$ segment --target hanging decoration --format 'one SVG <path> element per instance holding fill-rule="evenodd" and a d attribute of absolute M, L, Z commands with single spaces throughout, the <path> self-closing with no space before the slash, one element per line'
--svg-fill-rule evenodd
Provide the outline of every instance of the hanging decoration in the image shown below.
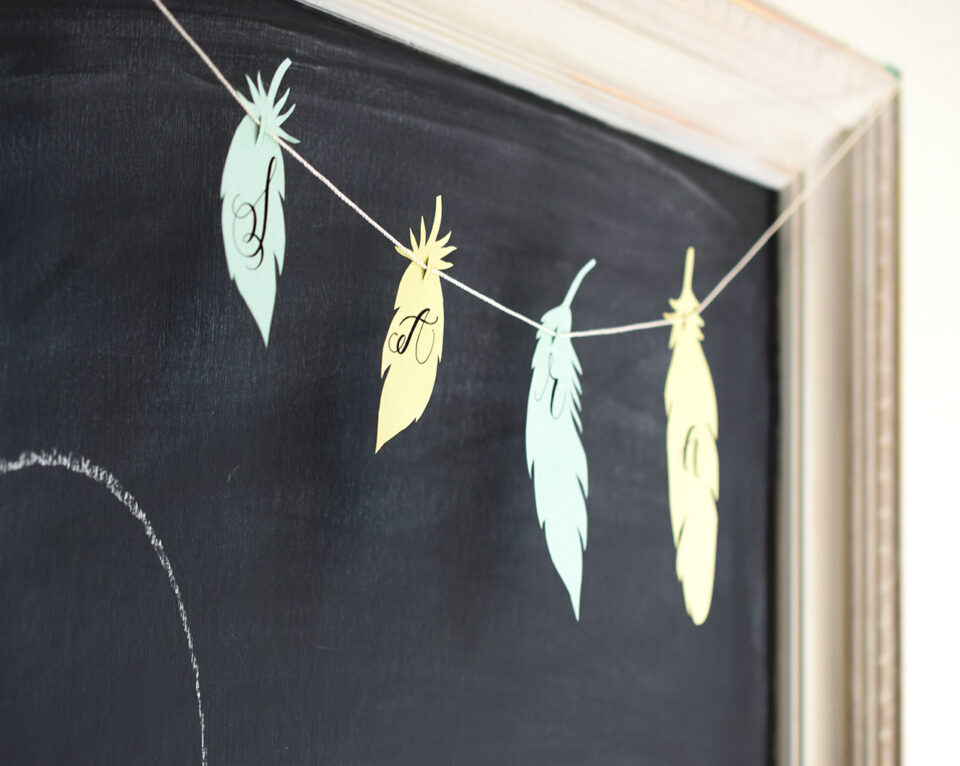
<path fill-rule="evenodd" d="M 285 189 L 283 154 L 281 147 L 275 140 L 265 138 L 269 132 L 293 144 L 298 142 L 281 128 L 295 108 L 292 104 L 286 113 L 281 113 L 290 91 L 277 100 L 281 79 L 291 64 L 289 57 L 280 64 L 266 92 L 259 71 L 256 84 L 247 76 L 252 101 L 244 101 L 249 111 L 258 117 L 259 126 L 249 115 L 242 120 L 232 139 L 224 166 L 220 194 L 222 201 L 222 232 L 228 270 L 260 331 L 265 345 L 268 344 L 277 287 L 277 274 L 282 272 L 285 246 L 285 226 L 283 208 Z"/>
<path fill-rule="evenodd" d="M 395 301 L 395 313 L 382 348 L 381 375 L 384 379 L 380 400 L 376 444 L 376 453 L 388 441 L 421 417 L 429 401 L 434 387 L 438 365 L 442 357 L 444 321 L 443 295 L 437 271 L 447 270 L 453 265 L 443 259 L 456 247 L 447 246 L 451 233 L 438 240 L 442 210 L 442 197 L 437 195 L 434 221 L 428 238 L 422 216 L 419 243 L 410 229 L 411 252 L 426 268 L 411 259 L 401 279 Z M 397 251 L 409 259 L 409 251 L 398 246 Z"/>
<path fill-rule="evenodd" d="M 587 459 L 581 442 L 580 383 L 581 366 L 572 345 L 572 338 L 607 336 L 671 327 L 669 345 L 673 352 L 665 386 L 668 493 L 677 572 L 687 611 L 695 625 L 703 624 L 711 608 L 716 561 L 719 468 L 716 444 L 718 419 L 716 393 L 702 346 L 703 313 L 806 201 L 900 93 L 897 86 L 841 144 L 800 193 L 699 303 L 692 290 L 694 250 L 688 249 L 682 291 L 663 318 L 572 332 L 571 303 L 584 277 L 596 264 L 592 259 L 578 272 L 562 304 L 544 314 L 540 322 L 447 275 L 450 233 L 439 239 L 442 205 L 439 195 L 429 237 L 422 217 L 419 242 L 411 229 L 409 249 L 291 146 L 298 142 L 281 128 L 295 107 L 282 114 L 290 90 L 277 100 L 281 79 L 292 63 L 285 58 L 266 92 L 259 72 L 256 85 L 247 77 L 251 101 L 239 93 L 161 0 L 151 0 L 247 113 L 234 134 L 224 167 L 221 189 L 223 242 L 229 271 L 268 345 L 278 273 L 282 272 L 285 244 L 283 151 L 291 156 L 409 260 L 396 294 L 395 313 L 382 347 L 381 386 L 375 451 L 422 416 L 430 399 L 442 355 L 444 315 L 441 279 L 537 331 L 527 412 L 525 447 L 538 517 L 551 559 L 569 594 L 575 617 L 579 620 L 584 550 L 587 542 Z"/>
<path fill-rule="evenodd" d="M 671 525 L 676 552 L 676 574 L 682 586 L 686 609 L 695 625 L 702 625 L 710 612 L 714 583 L 718 518 L 716 504 L 718 497 L 719 469 L 716 441 L 718 433 L 717 399 L 709 367 L 701 345 L 704 322 L 698 312 L 700 305 L 692 290 L 692 282 L 695 256 L 693 247 L 687 250 L 682 290 L 678 298 L 668 300 L 673 311 L 663 315 L 673 323 L 669 343 L 673 353 L 666 380 L 664 395 L 667 419 L 667 460 Z"/>
<path fill-rule="evenodd" d="M 581 366 L 569 337 L 559 336 L 539 330 L 532 363 L 532 377 L 528 399 L 526 429 L 526 449 L 528 473 L 532 479 L 538 520 L 544 532 L 548 551 L 555 567 L 569 594 L 575 617 L 579 621 L 583 553 L 587 543 L 587 515 L 588 473 L 586 456 L 581 442 L 580 383 Z M 554 333 L 570 332 L 572 324 L 571 303 L 583 280 L 596 263 L 592 258 L 576 275 L 562 303 L 543 315 L 541 322 Z"/>

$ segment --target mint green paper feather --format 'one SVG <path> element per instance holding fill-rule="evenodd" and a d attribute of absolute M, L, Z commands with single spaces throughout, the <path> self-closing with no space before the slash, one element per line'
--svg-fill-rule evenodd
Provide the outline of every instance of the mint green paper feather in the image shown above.
<path fill-rule="evenodd" d="M 285 190 L 283 155 L 280 145 L 266 134 L 267 130 L 286 141 L 298 143 L 280 127 L 293 111 L 294 105 L 285 113 L 281 111 L 289 95 L 289 90 L 277 101 L 281 78 L 292 63 L 286 58 L 275 72 L 269 91 L 265 90 L 259 72 L 256 85 L 247 77 L 252 99 L 248 104 L 260 121 L 259 126 L 248 116 L 243 119 L 234 135 L 227 154 L 221 184 L 223 241 L 229 273 L 256 322 L 267 346 L 275 302 L 278 272 L 282 272 L 285 246 L 285 229 L 283 205 Z"/>
<path fill-rule="evenodd" d="M 586 457 L 581 441 L 582 426 L 580 412 L 581 386 L 579 376 L 582 370 L 570 338 L 553 336 L 539 329 L 532 364 L 532 377 L 529 395 L 525 438 L 528 471 L 533 481 L 538 520 L 544 531 L 547 547 L 554 565 L 568 591 L 575 616 L 579 620 L 583 552 L 587 543 L 587 514 L 588 474 Z M 544 314 L 541 323 L 557 332 L 569 332 L 572 325 L 571 303 L 583 279 L 596 263 L 592 258 L 575 277 L 562 304 Z"/>

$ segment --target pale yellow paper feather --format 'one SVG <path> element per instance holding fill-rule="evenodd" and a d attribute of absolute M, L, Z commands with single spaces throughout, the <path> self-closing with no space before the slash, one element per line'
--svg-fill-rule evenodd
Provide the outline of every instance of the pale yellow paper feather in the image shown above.
<path fill-rule="evenodd" d="M 422 218 L 419 243 L 411 230 L 411 249 L 428 267 L 426 272 L 417 263 L 411 262 L 402 276 L 395 300 L 395 312 L 382 347 L 381 374 L 384 380 L 379 407 L 376 452 L 387 442 L 422 416 L 430 399 L 435 383 L 438 364 L 442 357 L 444 322 L 443 299 L 440 278 L 429 269 L 445 269 L 451 266 L 442 258 L 456 248 L 445 246 L 451 234 L 437 240 L 443 203 L 438 195 L 434 223 L 428 239 Z"/>
<path fill-rule="evenodd" d="M 671 522 L 676 553 L 676 573 L 682 585 L 686 608 L 695 625 L 701 625 L 709 615 L 714 585 L 718 516 L 716 506 L 719 487 L 719 465 L 716 444 L 718 425 L 716 394 L 708 364 L 701 346 L 703 321 L 696 313 L 699 304 L 692 291 L 694 252 L 691 247 L 687 253 L 683 290 L 679 298 L 669 300 L 674 312 L 664 314 L 667 319 L 683 318 L 672 327 L 670 342 L 673 354 L 665 385 L 665 402 L 667 417 L 667 460 Z"/>

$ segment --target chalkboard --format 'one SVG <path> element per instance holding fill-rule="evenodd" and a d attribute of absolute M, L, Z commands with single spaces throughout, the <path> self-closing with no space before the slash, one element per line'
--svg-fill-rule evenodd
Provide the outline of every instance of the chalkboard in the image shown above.
<path fill-rule="evenodd" d="M 422 419 L 374 454 L 381 350 L 404 262 L 382 238 L 299 167 L 287 160 L 287 248 L 268 349 L 227 272 L 220 229 L 219 183 L 227 148 L 243 113 L 149 2 L 6 0 L 0 13 L 0 455 L 12 461 L 23 451 L 84 457 L 120 481 L 163 544 L 192 630 L 209 764 L 551 764 L 766 764 L 772 759 L 772 537 L 774 468 L 777 457 L 776 269 L 769 247 L 706 313 L 705 342 L 719 399 L 720 521 L 713 606 L 702 628 L 690 623 L 676 576 L 667 497 L 663 387 L 670 356 L 667 330 L 574 341 L 583 366 L 583 440 L 590 466 L 589 525 L 579 623 L 547 553 L 525 464 L 524 424 L 535 331 L 446 285 L 447 337 L 433 397 Z M 536 317 L 560 301 L 574 274 L 592 256 L 599 262 L 576 296 L 574 329 L 657 318 L 680 289 L 685 249 L 697 247 L 696 292 L 704 295 L 772 220 L 774 193 L 542 100 L 282 0 L 206 0 L 172 7 L 234 84 L 293 59 L 284 81 L 297 107 L 284 128 L 302 141 L 298 148 L 402 240 L 443 194 L 445 227 L 453 231 L 452 275 Z M 177 599 L 142 520 L 112 493 L 109 476 L 36 466 L 0 475 L 0 763 L 187 764 L 202 760 L 197 688 Z"/>

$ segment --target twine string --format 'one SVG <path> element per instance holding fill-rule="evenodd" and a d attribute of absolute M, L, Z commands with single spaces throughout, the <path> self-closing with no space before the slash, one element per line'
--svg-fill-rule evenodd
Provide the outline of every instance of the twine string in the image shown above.
<path fill-rule="evenodd" d="M 850 133 L 825 162 L 810 178 L 801 191 L 737 262 L 719 281 L 699 304 L 694 313 L 702 314 L 803 206 L 823 182 L 871 128 L 900 93 L 901 88 L 898 82 L 859 125 Z M 433 274 L 495 309 L 553 337 L 581 338 L 616 335 L 670 326 L 687 318 L 680 316 L 587 330 L 559 332 L 479 291 L 445 272 L 431 268 Z M 342 202 L 348 206 L 390 243 L 423 269 L 427 271 L 427 265 L 306 159 L 285 140 L 268 129 L 263 131 L 309 173 L 320 181 Z M 161 0 L 151 0 L 154 4 L 256 125 L 261 126 L 259 117 L 202 48 Z"/>

